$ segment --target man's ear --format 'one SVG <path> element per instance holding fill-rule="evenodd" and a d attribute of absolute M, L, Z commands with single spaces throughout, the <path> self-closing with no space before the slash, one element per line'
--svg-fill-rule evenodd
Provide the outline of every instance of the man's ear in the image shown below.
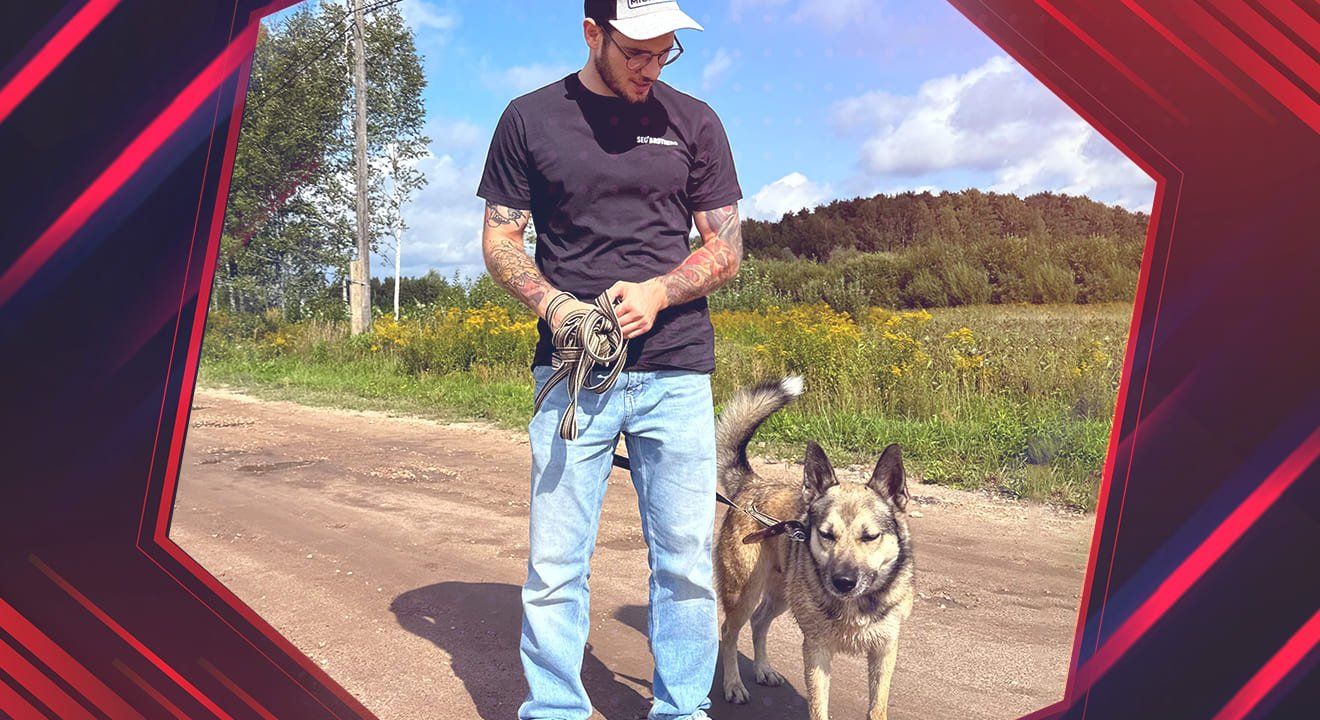
<path fill-rule="evenodd" d="M 804 466 L 804 477 L 802 491 L 804 499 L 809 503 L 837 484 L 838 482 L 831 464 L 821 447 L 814 442 L 809 441 Z"/>
<path fill-rule="evenodd" d="M 603 30 L 590 18 L 584 18 L 583 25 L 584 40 L 590 49 L 598 49 L 598 47 L 603 40 Z"/>
<path fill-rule="evenodd" d="M 876 465 L 868 484 L 871 489 L 883 498 L 891 502 L 901 511 L 905 511 L 907 502 L 909 498 L 899 444 L 890 444 L 883 452 Z"/>

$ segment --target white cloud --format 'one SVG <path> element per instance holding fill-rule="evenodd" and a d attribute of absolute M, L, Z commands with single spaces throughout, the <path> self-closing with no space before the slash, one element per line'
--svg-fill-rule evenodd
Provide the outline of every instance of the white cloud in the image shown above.
<path fill-rule="evenodd" d="M 433 269 L 447 276 L 457 270 L 466 275 L 472 275 L 484 269 L 480 244 L 483 203 L 475 194 L 482 170 L 480 163 L 460 164 L 452 155 L 423 158 L 418 165 L 428 178 L 428 184 L 405 209 L 404 214 L 408 226 L 403 239 L 402 267 L 404 276 L 420 276 Z"/>
<path fill-rule="evenodd" d="M 448 277 L 456 271 L 469 278 L 485 270 L 480 245 L 481 225 L 484 202 L 475 195 L 483 168 L 491 131 L 462 119 L 432 118 L 425 128 L 431 141 L 428 154 L 418 160 L 417 166 L 427 178 L 427 184 L 402 211 L 408 227 L 403 236 L 402 271 L 405 276 L 421 276 L 433 269 Z M 377 274 L 384 276 L 393 273 L 392 252 L 387 262 L 383 257 Z"/>
<path fill-rule="evenodd" d="M 474 151 L 484 152 L 490 140 L 490 132 L 470 122 L 463 120 L 452 120 L 444 118 L 432 118 L 426 125 L 425 131 L 431 142 L 430 150 L 432 154 L 442 154 L 457 155 L 464 160 L 468 160 L 468 155 Z"/>
<path fill-rule="evenodd" d="M 403 0 L 400 6 L 401 13 L 408 24 L 419 34 L 433 32 L 447 33 L 457 27 L 459 23 L 459 16 L 452 12 L 439 9 L 436 5 L 425 0 Z"/>
<path fill-rule="evenodd" d="M 733 67 L 736 54 L 736 51 L 732 52 L 725 48 L 719 48 L 712 59 L 705 67 L 702 74 L 702 86 L 704 91 L 709 91 L 718 86 L 723 79 Z"/>
<path fill-rule="evenodd" d="M 819 205 L 832 197 L 832 188 L 827 184 L 815 183 L 799 172 L 794 172 L 764 187 L 750 198 L 750 203 L 745 213 L 748 218 L 767 220 L 779 220 L 784 214 Z"/>
<path fill-rule="evenodd" d="M 481 73 L 482 79 L 488 86 L 501 92 L 519 95 L 535 90 L 563 77 L 574 69 L 568 65 L 534 63 L 527 65 L 516 66 L 500 69 L 483 69 Z M 483 60 L 483 66 L 488 61 Z"/>
<path fill-rule="evenodd" d="M 849 133 L 859 130 L 865 130 L 873 134 L 878 128 L 889 127 L 903 116 L 913 104 L 913 98 L 897 96 L 877 90 L 837 102 L 831 113 L 831 121 L 835 128 L 844 133 Z"/>
<path fill-rule="evenodd" d="M 963 74 L 941 77 L 924 82 L 913 97 L 895 98 L 882 93 L 871 93 L 840 102 L 833 108 L 834 125 L 842 130 L 871 127 L 860 153 L 860 169 L 871 178 L 923 178 L 946 171 L 977 171 L 993 175 L 991 190 L 1024 194 L 1044 189 L 1086 195 L 1104 202 L 1116 202 L 1132 209 L 1149 210 L 1155 183 L 1007 56 L 998 56 Z"/>

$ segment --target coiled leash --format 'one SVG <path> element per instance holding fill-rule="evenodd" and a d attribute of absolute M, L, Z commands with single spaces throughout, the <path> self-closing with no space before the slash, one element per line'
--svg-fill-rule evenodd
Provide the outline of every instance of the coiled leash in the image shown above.
<path fill-rule="evenodd" d="M 569 401 L 566 411 L 559 425 L 559 435 L 566 440 L 575 440 L 578 435 L 576 412 L 579 393 L 584 389 L 603 394 L 614 385 L 626 360 L 627 341 L 623 336 L 613 304 L 605 291 L 596 297 L 593 310 L 575 312 L 567 316 L 551 337 L 555 348 L 552 357 L 554 371 L 535 398 L 534 411 L 538 410 L 552 388 L 561 381 L 566 381 Z M 575 297 L 562 291 L 547 304 L 545 318 L 553 318 L 556 308 Z M 608 368 L 607 376 L 594 385 L 587 383 L 588 374 L 597 364 Z"/>
<path fill-rule="evenodd" d="M 604 393 L 616 382 L 626 359 L 627 341 L 622 334 L 617 315 L 607 292 L 596 297 L 593 310 L 575 312 L 567 317 L 551 337 L 555 349 L 551 358 L 554 371 L 535 398 L 534 411 L 538 411 L 551 389 L 561 381 L 567 381 L 569 403 L 559 425 L 560 436 L 567 440 L 576 440 L 578 433 L 576 418 L 577 397 L 583 389 Z M 760 542 L 780 534 L 786 534 L 791 541 L 806 542 L 807 533 L 805 524 L 797 520 L 780 520 L 760 511 L 753 505 L 743 508 L 716 490 L 716 500 L 747 515 L 764 527 L 744 537 L 743 544 Z M 560 305 L 575 297 L 562 291 L 547 304 L 546 318 L 552 318 Z M 593 385 L 587 383 L 588 374 L 595 365 L 607 366 L 609 372 L 600 382 Z M 631 471 L 630 460 L 615 452 L 613 465 Z"/>
<path fill-rule="evenodd" d="M 751 517 L 764 527 L 763 529 L 749 534 L 742 539 L 743 544 L 750 544 L 766 540 L 780 534 L 787 534 L 788 539 L 795 542 L 806 542 L 808 534 L 805 523 L 797 520 L 781 520 L 760 511 L 750 504 L 745 508 L 735 503 L 718 491 L 716 491 L 716 500 Z M 613 465 L 631 472 L 630 460 L 616 452 L 613 457 Z"/>

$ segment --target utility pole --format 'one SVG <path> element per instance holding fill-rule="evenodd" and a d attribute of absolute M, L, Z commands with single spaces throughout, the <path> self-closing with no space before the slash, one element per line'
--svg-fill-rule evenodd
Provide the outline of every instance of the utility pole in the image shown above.
<path fill-rule="evenodd" d="M 395 236 L 396 241 L 395 254 L 395 271 L 394 294 L 394 319 L 397 323 L 400 317 L 400 300 L 401 266 L 402 234 L 396 231 Z"/>
<path fill-rule="evenodd" d="M 402 248 L 403 225 L 402 216 L 403 194 L 399 186 L 400 162 L 398 144 L 393 144 L 390 151 L 390 167 L 392 187 L 391 207 L 393 211 L 390 218 L 391 229 L 395 242 L 394 309 L 394 319 L 397 323 L 400 318 L 401 260 Z"/>
<path fill-rule="evenodd" d="M 350 270 L 351 280 L 350 302 L 351 334 L 358 335 L 371 330 L 370 242 L 369 233 L 370 220 L 368 200 L 368 180 L 366 124 L 367 104 L 363 0 L 353 0 L 355 33 L 354 52 L 355 143 L 357 207 L 357 257 L 352 261 Z"/>

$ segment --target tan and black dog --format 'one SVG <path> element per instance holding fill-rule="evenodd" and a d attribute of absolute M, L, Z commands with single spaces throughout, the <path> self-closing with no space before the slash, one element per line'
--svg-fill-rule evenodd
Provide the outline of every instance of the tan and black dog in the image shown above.
<path fill-rule="evenodd" d="M 868 483 L 840 482 L 823 450 L 814 441 L 808 444 L 801 487 L 769 482 L 751 470 L 745 450 L 756 429 L 771 415 L 802 393 L 802 379 L 792 377 L 740 390 L 727 404 L 717 422 L 717 463 L 724 490 L 733 502 L 744 508 L 751 506 L 778 519 L 795 519 L 805 523 L 806 541 L 796 541 L 783 534 L 756 543 L 744 543 L 745 537 L 763 528 L 749 516 L 731 508 L 725 515 L 716 546 L 717 585 L 724 614 L 720 650 L 726 700 L 740 705 L 750 699 L 737 665 L 737 640 L 741 627 L 751 618 L 757 684 L 780 685 L 785 679 L 770 666 L 765 640 L 772 620 L 789 608 L 802 630 L 806 690 L 811 720 L 827 720 L 831 658 L 838 652 L 866 655 L 869 666 L 869 720 L 886 719 L 889 691 L 896 660 L 900 625 L 911 611 L 914 594 L 914 564 L 905 512 L 908 496 L 899 446 L 891 445 L 884 450 Z"/>

